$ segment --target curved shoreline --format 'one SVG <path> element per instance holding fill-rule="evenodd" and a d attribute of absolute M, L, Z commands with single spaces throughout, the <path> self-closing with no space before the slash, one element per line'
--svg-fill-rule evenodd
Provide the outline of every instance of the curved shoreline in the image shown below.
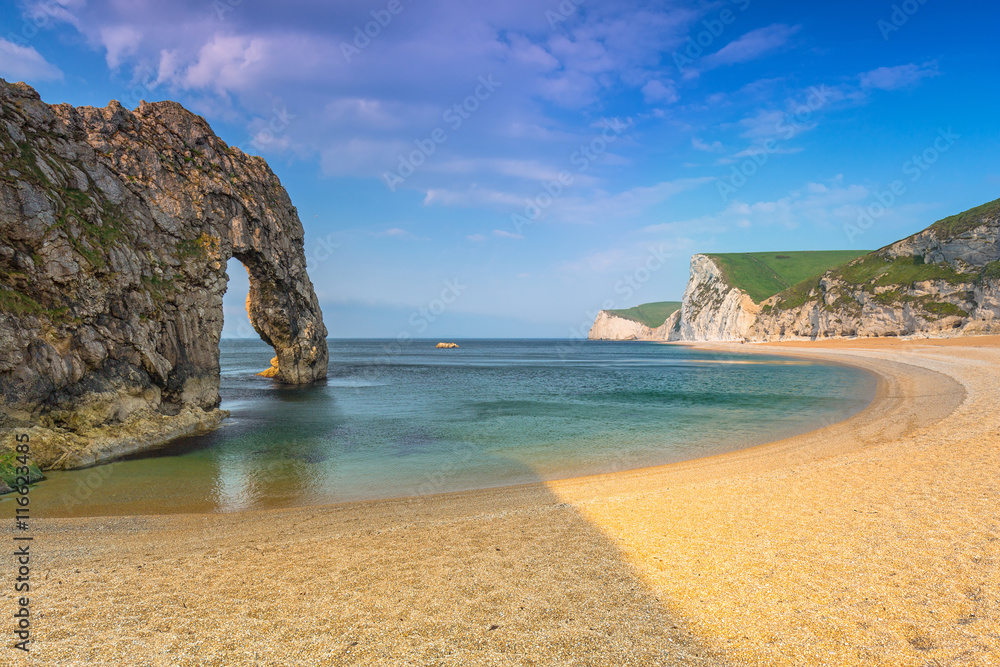
<path fill-rule="evenodd" d="M 511 478 L 468 477 L 461 465 L 452 468 L 444 458 L 409 485 L 391 484 L 358 492 L 333 487 L 300 494 L 257 494 L 240 508 L 226 507 L 212 496 L 211 483 L 217 483 L 221 476 L 203 483 L 190 468 L 183 474 L 164 472 L 162 481 L 151 486 L 133 483 L 159 471 L 149 469 L 131 470 L 128 463 L 118 467 L 120 459 L 113 459 L 95 473 L 63 472 L 49 473 L 50 478 L 38 493 L 37 504 L 43 515 L 58 519 L 109 516 L 225 513 L 328 506 L 336 504 L 396 500 L 423 495 L 471 492 L 550 482 L 655 467 L 721 455 L 803 435 L 836 421 L 848 419 L 867 408 L 877 395 L 878 375 L 842 362 L 815 358 L 804 354 L 760 356 L 760 350 L 722 349 L 723 354 L 707 354 L 683 361 L 693 365 L 686 372 L 693 373 L 703 365 L 813 366 L 821 369 L 807 372 L 835 375 L 843 368 L 850 368 L 851 391 L 835 392 L 843 408 L 835 413 L 828 408 L 804 408 L 800 414 L 792 414 L 786 406 L 772 400 L 774 406 L 748 416 L 742 423 L 731 418 L 727 432 L 713 438 L 702 430 L 682 439 L 671 433 L 672 417 L 664 412 L 659 421 L 643 427 L 642 435 L 661 442 L 658 453 L 633 443 L 631 437 L 621 437 L 619 447 L 603 441 L 603 461 L 575 460 L 570 448 L 563 453 L 568 463 L 556 469 L 543 470 L 511 454 Z M 190 493 L 173 495 L 173 484 L 191 485 L 192 480 L 200 482 Z M 816 392 L 822 392 L 823 379 L 816 381 Z M 769 414 L 779 417 L 777 423 L 769 423 Z M 781 387 L 774 386 L 779 395 L 785 392 Z M 587 435 L 577 425 L 580 437 Z M 790 369 L 788 373 L 797 374 L 799 369 Z M 172 468 L 169 458 L 163 465 Z M 274 490 L 282 485 L 270 483 Z"/>
<path fill-rule="evenodd" d="M 737 346 L 740 351 L 820 357 L 867 367 L 881 375 L 877 399 L 850 419 L 786 440 L 675 464 L 552 482 L 403 499 L 225 514 L 41 520 L 36 531 L 45 544 L 40 563 L 51 583 L 37 593 L 55 640 L 38 635 L 50 664 L 68 664 L 81 645 L 105 652 L 111 665 L 170 648 L 173 664 L 199 664 L 207 657 L 272 660 L 273 664 L 301 664 L 301 657 L 340 656 L 335 664 L 458 664 L 523 664 L 524 659 L 585 664 L 814 664 L 820 655 L 829 664 L 946 664 L 972 647 L 976 652 L 969 665 L 1000 649 L 995 635 L 1000 603 L 984 592 L 1000 590 L 1000 572 L 989 564 L 998 537 L 995 482 L 981 471 L 1000 469 L 1000 434 L 982 415 L 995 414 L 997 400 L 993 386 L 1000 348 L 994 339 L 937 345 L 928 341 L 830 350 L 820 346 Z M 257 641 L 262 624 L 280 624 L 299 654 Z M 97 607 L 128 610 L 110 638 Z M 202 655 L 188 650 L 194 614 Z M 200 581 L 208 590 L 188 591 L 187 581 Z M 166 635 L 149 634 L 148 623 L 163 628 Z M 317 622 L 331 629 L 316 634 Z"/>

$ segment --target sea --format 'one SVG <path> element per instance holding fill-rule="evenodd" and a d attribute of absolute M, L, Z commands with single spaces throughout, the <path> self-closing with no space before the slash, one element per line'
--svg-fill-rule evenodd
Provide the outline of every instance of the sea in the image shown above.
<path fill-rule="evenodd" d="M 257 340 L 223 339 L 221 346 L 221 407 L 231 413 L 217 430 L 177 440 L 157 449 L 85 470 L 52 472 L 31 489 L 32 515 L 46 517 L 228 512 L 403 497 L 521 484 L 664 464 L 729 452 L 806 432 L 846 418 L 864 408 L 874 396 L 876 381 L 869 373 L 850 367 L 777 356 L 715 352 L 664 343 L 563 340 L 457 340 L 458 349 L 437 349 L 432 340 L 331 340 L 329 378 L 318 385 L 292 388 L 255 374 L 268 367 L 274 350 Z"/>

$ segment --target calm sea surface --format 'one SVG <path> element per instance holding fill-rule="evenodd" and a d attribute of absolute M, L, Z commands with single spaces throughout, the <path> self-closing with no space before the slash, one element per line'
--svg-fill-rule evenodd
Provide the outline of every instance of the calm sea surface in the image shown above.
<path fill-rule="evenodd" d="M 233 415 L 210 434 L 178 440 L 161 450 L 88 470 L 52 473 L 31 491 L 33 514 L 39 516 L 108 515 L 242 510 L 404 496 L 507 485 L 661 464 L 733 450 L 808 431 L 860 411 L 874 395 L 874 378 L 851 368 L 778 358 L 714 353 L 663 344 L 565 341 L 463 340 L 457 350 L 434 350 L 434 341 L 332 341 L 329 380 L 321 386 L 294 389 L 254 375 L 268 366 L 273 351 L 260 341 L 228 340 L 222 343 L 222 407 Z"/>

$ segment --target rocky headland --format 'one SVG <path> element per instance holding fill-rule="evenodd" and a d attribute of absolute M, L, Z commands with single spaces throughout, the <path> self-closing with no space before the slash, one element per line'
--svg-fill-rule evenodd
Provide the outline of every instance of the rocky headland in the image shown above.
<path fill-rule="evenodd" d="M 277 355 L 271 375 L 280 382 L 304 385 L 326 377 L 328 353 L 321 311 L 307 272 L 301 223 L 285 189 L 262 158 L 247 155 L 217 138 L 205 120 L 173 102 L 143 103 L 132 112 L 113 100 L 106 108 L 47 105 L 29 85 L 0 81 L 0 411 L 0 449 L 13 450 L 15 434 L 30 436 L 32 458 L 43 468 L 74 468 L 90 465 L 213 426 L 225 415 L 219 410 L 219 347 L 229 258 L 239 258 L 251 276 L 247 307 L 251 323 Z"/>
<path fill-rule="evenodd" d="M 937 222 L 917 234 L 828 270 L 763 299 L 755 300 L 716 256 L 697 254 L 692 257 L 690 278 L 685 291 L 681 309 L 659 327 L 650 329 L 603 311 L 597 317 L 590 339 L 669 341 L 768 341 L 882 337 L 951 337 L 1000 333 L 1000 199 Z"/>

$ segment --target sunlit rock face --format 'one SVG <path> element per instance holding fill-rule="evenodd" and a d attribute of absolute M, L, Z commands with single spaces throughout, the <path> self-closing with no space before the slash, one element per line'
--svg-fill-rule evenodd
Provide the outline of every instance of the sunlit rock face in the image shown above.
<path fill-rule="evenodd" d="M 219 347 L 229 258 L 239 258 L 251 275 L 247 308 L 252 325 L 276 353 L 275 380 L 305 385 L 327 376 L 328 351 L 321 311 L 306 269 L 302 225 L 285 189 L 263 159 L 225 145 L 203 119 L 173 102 L 145 103 L 132 112 L 113 101 L 105 108 L 46 105 L 30 86 L 0 82 L 0 391 L 0 429 L 9 448 L 14 430 L 31 435 L 33 457 L 45 467 L 80 467 L 214 425 L 219 419 Z"/>
<path fill-rule="evenodd" d="M 941 221 L 916 234 L 826 272 L 758 303 L 745 291 L 729 283 L 722 268 L 708 255 L 694 255 L 681 309 L 655 330 L 601 311 L 589 336 L 593 339 L 669 341 L 770 341 L 865 337 L 951 337 L 973 335 L 1000 334 L 1000 199 Z"/>

